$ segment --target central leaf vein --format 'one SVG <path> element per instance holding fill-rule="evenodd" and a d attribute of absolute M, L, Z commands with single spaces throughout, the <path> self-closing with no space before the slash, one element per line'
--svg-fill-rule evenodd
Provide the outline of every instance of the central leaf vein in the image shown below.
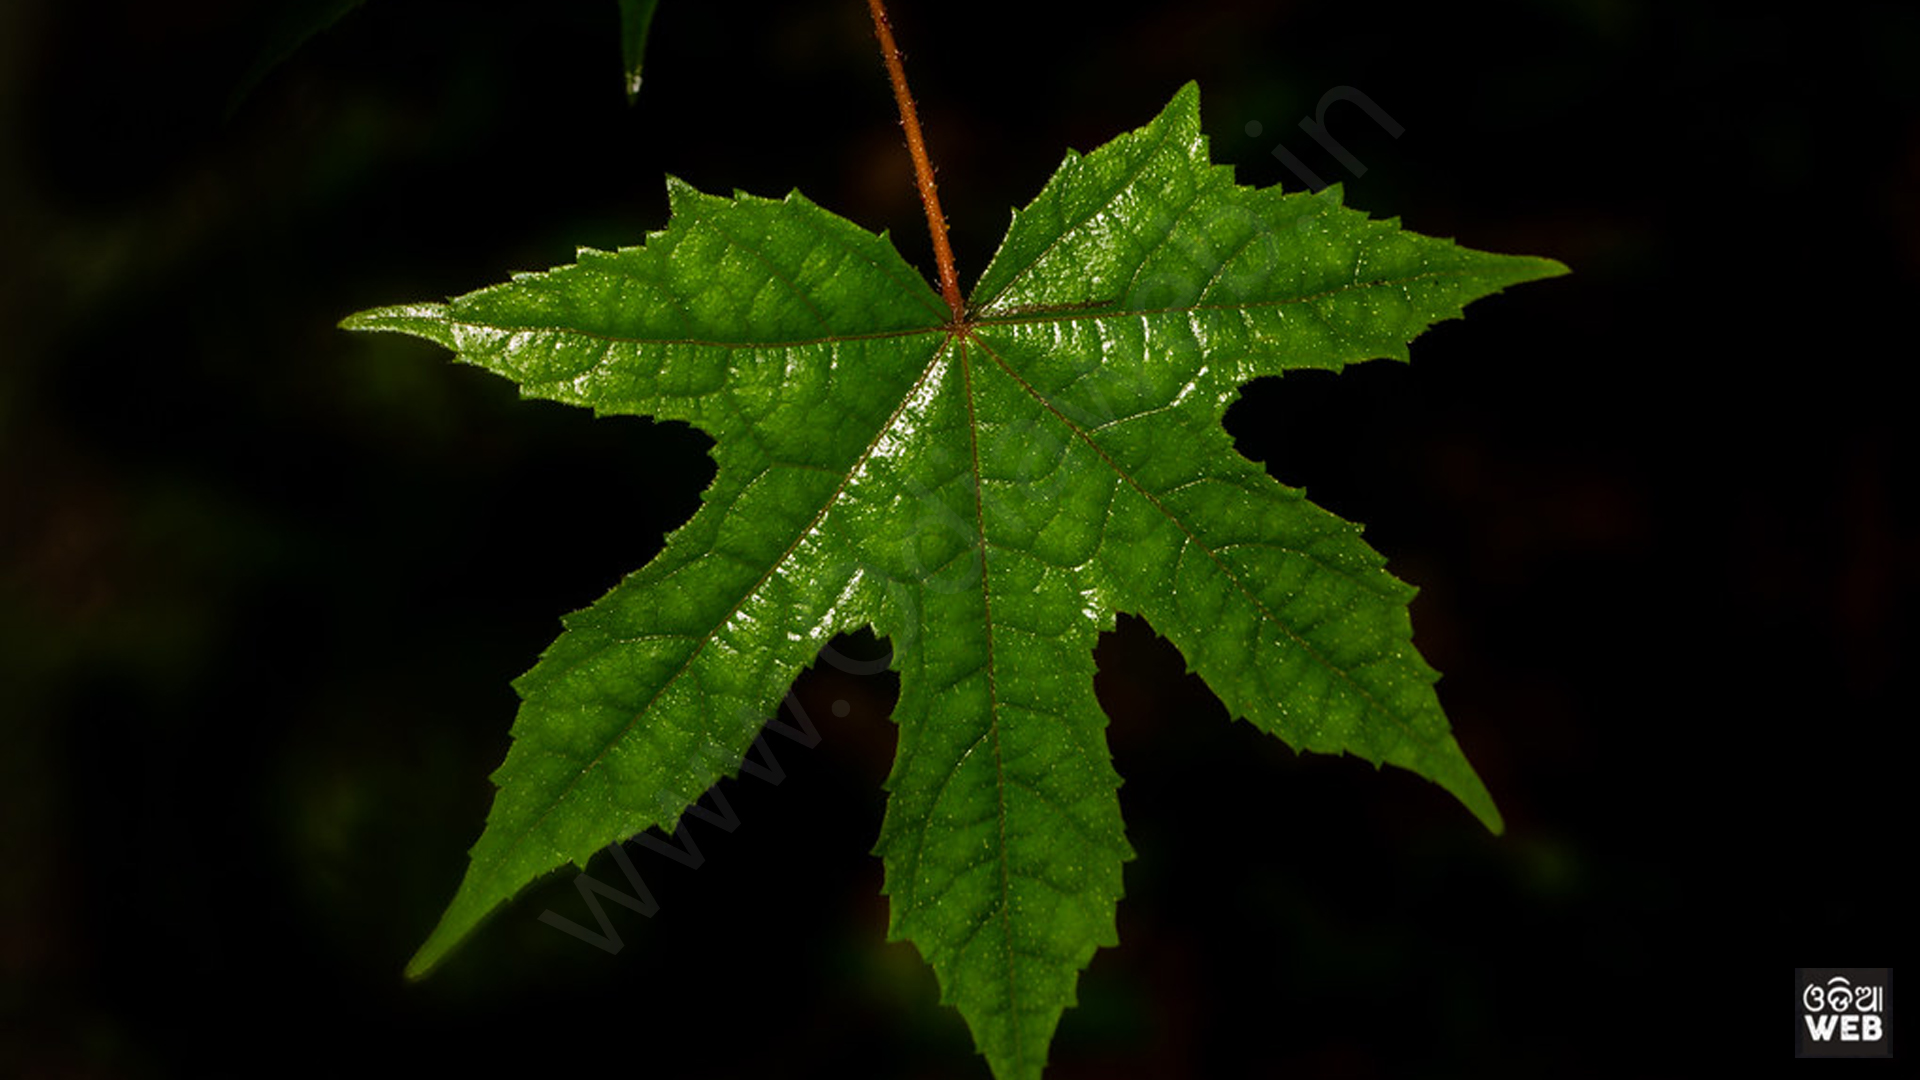
<path fill-rule="evenodd" d="M 989 730 L 991 734 L 995 781 L 1001 897 L 1000 918 L 1006 957 L 1006 974 L 1009 1009 L 1015 1020 L 1011 1026 L 1015 1060 L 1024 1063 L 1027 1056 L 1022 1045 L 1011 919 L 1011 890 L 1006 793 L 1007 784 L 1001 734 L 1001 701 L 996 679 L 995 639 L 989 567 L 986 514 L 979 448 L 979 429 L 971 345 L 975 343 L 970 334 L 959 344 L 959 356 L 963 374 L 979 549 L 984 647 L 987 659 L 987 679 L 990 709 Z"/>

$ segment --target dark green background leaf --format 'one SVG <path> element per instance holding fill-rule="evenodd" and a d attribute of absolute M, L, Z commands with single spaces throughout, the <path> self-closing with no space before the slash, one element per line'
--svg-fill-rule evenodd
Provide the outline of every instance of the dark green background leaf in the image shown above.
<path fill-rule="evenodd" d="M 627 98 L 630 104 L 637 98 L 642 84 L 643 68 L 651 25 L 658 6 L 658 0 L 619 0 L 620 18 L 620 32 Z"/>
<path fill-rule="evenodd" d="M 260 82 L 312 37 L 330 28 L 362 4 L 366 0 L 284 0 L 266 7 L 264 28 L 252 63 L 231 92 L 227 110 L 229 120 Z"/>

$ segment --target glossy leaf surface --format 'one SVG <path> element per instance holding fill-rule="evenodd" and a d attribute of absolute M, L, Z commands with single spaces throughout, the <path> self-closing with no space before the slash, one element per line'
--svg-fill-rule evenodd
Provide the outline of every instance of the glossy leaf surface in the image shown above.
<path fill-rule="evenodd" d="M 345 326 L 417 334 L 517 382 L 524 394 L 619 413 L 684 420 L 712 436 L 718 472 L 698 511 L 655 559 L 581 613 L 516 686 L 524 700 L 491 812 L 458 895 L 408 970 L 420 975 L 527 882 L 652 826 L 670 831 L 691 802 L 739 763 L 795 676 L 831 636 L 869 625 L 890 639 L 901 680 L 897 750 L 880 842 L 893 936 L 915 942 L 1002 1080 L 1040 1074 L 1052 1034 L 1094 949 L 1112 945 L 1127 846 L 1094 683 L 1093 646 L 1118 612 L 1138 613 L 1174 644 L 1232 712 L 1302 750 L 1350 753 L 1432 778 L 1495 831 L 1499 812 L 1452 737 L 1407 620 L 1412 589 L 1388 575 L 1356 527 L 1318 508 L 1236 452 L 1220 421 L 1246 381 L 1406 353 L 1409 340 L 1477 297 L 1565 270 L 1550 260 L 1475 252 L 1342 207 L 1337 188 L 1310 195 L 1241 187 L 1209 160 L 1191 84 L 1151 124 L 1085 156 L 1072 154 L 1013 224 L 960 321 L 890 244 L 802 198 L 712 197 L 670 180 L 671 222 L 638 248 L 579 252 L 579 262 L 456 298 L 361 313 Z"/>

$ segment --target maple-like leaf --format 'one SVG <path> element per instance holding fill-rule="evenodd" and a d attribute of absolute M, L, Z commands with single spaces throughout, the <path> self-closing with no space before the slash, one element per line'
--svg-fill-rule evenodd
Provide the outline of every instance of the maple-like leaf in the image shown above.
<path fill-rule="evenodd" d="M 638 248 L 580 252 L 578 262 L 450 300 L 366 311 L 343 325 L 420 335 L 520 384 L 523 394 L 621 413 L 682 420 L 712 435 L 718 471 L 698 511 L 655 559 L 581 613 L 516 686 L 523 700 L 486 826 L 454 901 L 408 970 L 424 974 L 489 913 L 535 878 L 653 826 L 669 831 L 702 791 L 731 774 L 799 671 L 832 636 L 868 625 L 891 640 L 900 683 L 897 754 L 881 838 L 893 936 L 915 942 L 1002 1080 L 1039 1075 L 1053 1031 L 1093 951 L 1116 943 L 1114 912 L 1129 857 L 1094 681 L 1093 647 L 1119 611 L 1138 614 L 1173 643 L 1233 714 L 1303 750 L 1349 753 L 1431 777 L 1495 831 L 1501 818 L 1449 731 L 1406 615 L 1412 589 L 1387 574 L 1356 526 L 1320 509 L 1236 452 L 1220 421 L 1243 384 L 1258 377 L 1406 354 L 1413 336 L 1503 286 L 1565 272 L 1552 260 L 1475 252 L 1342 207 L 1337 188 L 1311 194 L 1242 187 L 1209 159 L 1191 83 L 1152 124 L 1064 164 L 1011 228 L 959 320 L 888 242 L 802 198 L 710 197 L 670 179 L 671 222 Z"/>

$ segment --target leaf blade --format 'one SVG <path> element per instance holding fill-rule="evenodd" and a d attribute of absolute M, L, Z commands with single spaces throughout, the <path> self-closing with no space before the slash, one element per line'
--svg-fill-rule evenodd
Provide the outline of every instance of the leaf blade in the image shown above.
<path fill-rule="evenodd" d="M 1310 195 L 1240 187 L 1208 158 L 1193 84 L 1187 84 L 1154 122 L 1085 156 L 1070 154 L 1034 203 L 1020 211 L 976 292 L 976 308 L 988 314 L 979 340 L 1116 478 L 1126 497 L 1109 500 L 1127 537 L 1110 558 L 1124 567 L 1102 585 L 1119 609 L 1141 614 L 1175 645 L 1233 712 L 1300 749 L 1344 753 L 1409 768 L 1441 783 L 1495 833 L 1504 827 L 1497 808 L 1451 734 L 1431 687 L 1438 676 L 1413 649 L 1406 607 L 1414 591 L 1391 577 L 1353 528 L 1267 476 L 1235 452 L 1220 423 L 1245 381 L 1305 367 L 1332 369 L 1373 358 L 1407 359 L 1407 343 L 1434 322 L 1459 316 L 1466 303 L 1516 283 L 1566 272 L 1553 260 L 1488 254 L 1408 232 L 1342 207 L 1337 188 Z M 1289 715 L 1288 699 L 1318 695 L 1312 715 Z M 1029 306 L 1053 313 L 994 318 L 994 311 Z"/>
<path fill-rule="evenodd" d="M 660 555 L 588 609 L 567 618 L 562 636 L 516 684 L 523 700 L 508 758 L 493 776 L 499 792 L 456 899 L 407 969 L 415 978 L 429 971 L 486 916 L 531 880 L 653 826 L 671 830 L 683 810 L 719 777 L 736 774 L 745 750 L 802 665 L 846 622 L 855 564 L 830 545 L 814 539 L 861 459 L 870 455 L 942 338 L 934 318 L 946 310 L 885 242 L 793 195 L 782 201 L 704 196 L 672 181 L 674 224 L 642 246 L 612 253 L 582 251 L 579 262 L 436 304 L 401 305 L 353 315 L 345 327 L 409 333 L 456 350 L 460 359 L 516 380 L 523 394 L 590 406 L 600 413 L 636 413 L 684 420 L 715 435 L 716 476 L 694 518 L 670 536 Z M 715 263 L 753 266 L 742 288 L 718 287 L 702 270 Z"/>
<path fill-rule="evenodd" d="M 1019 211 L 960 321 L 886 241 L 805 201 L 705 196 L 670 178 L 671 223 L 645 243 L 439 303 L 374 309 L 342 325 L 419 335 L 519 384 L 523 395 L 691 423 L 715 438 L 716 480 L 661 554 L 581 613 L 515 686 L 524 699 L 493 807 L 456 899 L 408 970 L 422 974 L 526 882 L 648 826 L 669 828 L 709 784 L 731 774 L 793 676 L 832 634 L 870 625 L 894 642 L 899 742 L 880 839 L 892 937 L 916 943 L 998 1077 L 1039 1077 L 1052 1035 L 1094 950 L 1112 944 L 1128 846 L 1093 678 L 1092 647 L 1120 610 L 1143 615 L 1237 715 L 1296 747 L 1404 767 L 1436 781 L 1496 833 L 1500 813 L 1450 731 L 1406 615 L 1412 593 L 1348 524 L 1238 455 L 1220 422 L 1248 380 L 1384 357 L 1406 360 L 1412 337 L 1504 287 L 1566 271 L 1552 260 L 1480 253 L 1344 208 L 1337 188 L 1311 195 L 1242 187 L 1209 159 L 1191 83 L 1148 125 L 1086 155 L 1070 154 L 1031 205 Z"/>
<path fill-rule="evenodd" d="M 1018 519 L 1035 514 L 1018 441 L 989 437 L 982 415 L 1004 416 L 1024 404 L 999 371 L 979 371 L 963 346 L 954 376 L 943 383 L 944 420 L 922 429 L 930 442 L 945 436 L 956 479 L 941 492 L 924 491 L 961 555 L 939 560 L 919 582 L 890 592 L 875 627 L 912 647 L 894 651 L 914 667 L 903 667 L 896 763 L 886 783 L 889 805 L 875 853 L 883 856 L 892 940 L 912 940 L 939 976 L 943 1002 L 958 1006 L 998 1076 L 1038 1077 L 1061 1013 L 1074 1003 L 1076 978 L 1097 948 L 1118 942 L 1113 913 L 1121 892 L 1121 864 L 1132 856 L 1120 818 L 1115 774 L 1103 739 L 1106 720 L 1094 697 L 1092 651 L 1097 631 L 1112 622 L 1084 619 L 1072 580 L 1022 544 Z M 980 639 L 952 633 L 959 624 L 984 628 Z"/>

